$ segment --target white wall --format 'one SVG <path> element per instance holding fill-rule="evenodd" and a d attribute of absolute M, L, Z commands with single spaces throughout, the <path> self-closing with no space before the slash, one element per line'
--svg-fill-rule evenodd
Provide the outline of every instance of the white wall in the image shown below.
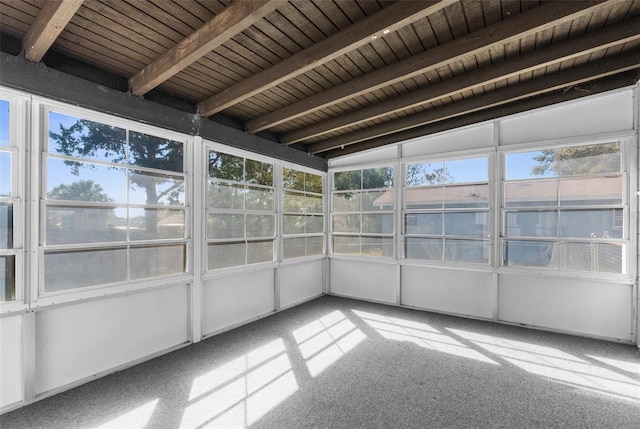
<path fill-rule="evenodd" d="M 24 351 L 23 335 L 24 319 L 23 314 L 0 317 L 0 409 L 12 404 L 17 403 L 22 401 L 24 396 L 23 379 L 24 373 L 23 369 Z"/>
<path fill-rule="evenodd" d="M 592 274 L 561 273 L 552 275 L 534 270 L 517 270 L 494 263 L 490 266 L 447 266 L 396 259 L 395 263 L 335 255 L 330 256 L 330 293 L 356 298 L 393 303 L 396 296 L 400 305 L 470 317 L 479 318 L 626 342 L 637 342 L 636 317 L 633 301 L 637 297 L 636 272 L 638 239 L 640 240 L 635 192 L 639 180 L 634 176 L 640 162 L 637 155 L 633 155 L 630 170 L 631 246 L 629 274 L 599 279 Z M 379 164 L 385 162 L 394 165 L 406 159 L 434 158 L 459 154 L 499 152 L 503 147 L 514 148 L 534 147 L 541 144 L 556 144 L 613 139 L 625 139 L 637 147 L 637 124 L 640 119 L 633 120 L 639 100 L 633 96 L 639 92 L 636 86 L 543 108 L 504 118 L 412 140 L 394 146 L 371 150 L 365 153 L 347 156 L 330 161 L 330 169 L 365 168 L 367 162 Z M 492 248 L 499 249 L 496 236 Z M 494 259 L 500 259 L 496 250 Z"/>
<path fill-rule="evenodd" d="M 324 288 L 324 269 L 325 263 L 324 258 L 300 263 L 289 264 L 280 266 L 278 274 L 279 286 L 279 295 L 280 301 L 279 306 L 281 309 L 293 306 L 323 294 Z"/>
<path fill-rule="evenodd" d="M 36 312 L 36 396 L 131 363 L 187 342 L 188 338 L 187 285 L 178 285 L 81 303 L 49 308 Z"/>

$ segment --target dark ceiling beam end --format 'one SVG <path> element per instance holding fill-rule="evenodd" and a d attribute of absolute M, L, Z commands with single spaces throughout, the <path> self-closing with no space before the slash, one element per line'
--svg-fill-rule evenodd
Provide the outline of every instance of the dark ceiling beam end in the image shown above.
<path fill-rule="evenodd" d="M 637 83 L 640 69 L 636 69 L 585 83 L 562 90 L 544 94 L 524 100 L 517 101 L 485 110 L 480 111 L 388 135 L 383 136 L 340 148 L 318 154 L 328 159 L 349 155 L 398 143 L 435 134 L 502 118 L 512 115 L 525 112 L 584 97 L 631 86 Z"/>
<path fill-rule="evenodd" d="M 640 16 L 593 31 L 580 36 L 558 42 L 535 51 L 511 58 L 423 88 L 415 90 L 397 97 L 299 129 L 283 134 L 280 141 L 284 144 L 292 144 L 385 116 L 408 109 L 426 105 L 461 92 L 473 90 L 495 82 L 594 52 L 640 39 Z"/>
<path fill-rule="evenodd" d="M 615 74 L 635 69 L 640 67 L 640 50 L 635 50 L 569 69 L 496 90 L 488 93 L 461 101 L 448 104 L 437 109 L 430 109 L 420 113 L 387 122 L 342 135 L 328 140 L 310 144 L 306 147 L 309 153 L 316 154 L 349 145 L 416 127 L 485 109 L 560 89 L 569 87 Z"/>
<path fill-rule="evenodd" d="M 301 100 L 274 111 L 248 121 L 246 125 L 249 132 L 255 132 L 273 127 L 340 102 L 402 81 L 463 59 L 468 56 L 535 34 L 559 24 L 593 12 L 607 3 L 602 1 L 574 1 L 572 2 L 549 2 L 477 31 L 458 38 L 372 72 Z"/>
<path fill-rule="evenodd" d="M 321 65 L 370 42 L 372 37 L 377 38 L 406 26 L 459 0 L 430 0 L 428 1 L 397 2 L 390 5 L 317 43 L 250 77 L 199 103 L 199 110 L 203 116 L 208 116 L 228 108 L 272 87 Z"/>
<path fill-rule="evenodd" d="M 75 14 L 82 4 L 84 0 L 51 0 L 43 2 L 43 5 L 30 28 L 28 30 L 23 39 L 22 45 L 26 59 L 33 62 L 39 62 Z"/>
<path fill-rule="evenodd" d="M 260 20 L 286 2 L 285 0 L 237 0 L 220 13 L 216 15 L 196 31 L 192 33 L 150 64 L 129 79 L 129 85 L 133 95 L 142 95 L 169 79 L 202 57 Z"/>

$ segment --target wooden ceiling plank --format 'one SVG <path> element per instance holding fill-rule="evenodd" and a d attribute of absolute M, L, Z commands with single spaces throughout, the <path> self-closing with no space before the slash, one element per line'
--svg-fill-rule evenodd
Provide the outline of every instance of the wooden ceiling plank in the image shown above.
<path fill-rule="evenodd" d="M 347 155 L 413 139 L 469 125 L 476 124 L 527 111 L 583 97 L 616 89 L 634 84 L 637 80 L 635 72 L 626 72 L 598 80 L 582 84 L 578 87 L 567 91 L 558 91 L 484 110 L 479 111 L 407 130 L 373 139 L 325 152 L 321 155 L 328 159 Z"/>
<path fill-rule="evenodd" d="M 143 95 L 225 42 L 229 40 L 234 36 L 263 18 L 285 2 L 281 0 L 244 0 L 235 2 L 221 13 L 215 16 L 204 25 L 181 41 L 162 56 L 130 78 L 129 83 L 133 95 Z"/>
<path fill-rule="evenodd" d="M 605 4 L 601 1 L 578 1 L 574 2 L 550 2 L 484 29 L 423 52 L 408 59 L 398 62 L 336 87 L 290 105 L 284 108 L 251 120 L 244 125 L 249 132 L 256 133 L 337 102 L 381 87 L 390 85 L 418 74 L 445 66 L 451 62 L 496 46 L 503 45 L 591 12 Z"/>
<path fill-rule="evenodd" d="M 300 52 L 228 89 L 199 103 L 199 112 L 204 116 L 208 116 L 231 106 L 267 89 L 334 59 L 352 50 L 369 43 L 372 37 L 383 36 L 382 32 L 386 30 L 392 32 L 449 4 L 454 0 L 432 0 L 421 2 L 399 2 L 355 23 L 344 30 L 336 33 Z"/>
<path fill-rule="evenodd" d="M 63 0 L 57 1 L 51 0 L 44 3 L 33 24 L 27 32 L 22 42 L 22 46 L 24 50 L 25 58 L 30 61 L 39 62 L 71 19 L 82 4 L 84 0 Z"/>
<path fill-rule="evenodd" d="M 488 93 L 480 97 L 476 97 L 450 104 L 439 109 L 432 109 L 421 114 L 410 116 L 399 120 L 387 122 L 375 127 L 369 127 L 359 132 L 353 133 L 334 139 L 308 145 L 307 149 L 309 153 L 316 154 L 374 138 L 458 116 L 501 105 L 515 101 L 587 82 L 623 72 L 640 68 L 640 51 L 634 51 L 575 68 L 566 70 L 534 80 L 529 81 Z"/>

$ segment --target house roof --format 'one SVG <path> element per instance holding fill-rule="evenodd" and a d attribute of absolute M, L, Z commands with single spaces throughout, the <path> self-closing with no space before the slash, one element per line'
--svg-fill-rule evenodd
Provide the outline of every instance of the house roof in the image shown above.
<path fill-rule="evenodd" d="M 329 158 L 628 85 L 638 81 L 640 64 L 640 0 L 550 1 L 512 0 L 424 0 L 420 1 L 354 0 L 83 0 L 0 0 L 0 30 L 6 52 L 8 39 L 19 41 L 20 48 L 14 53 L 54 68 L 63 68 L 66 58 L 121 78 L 131 94 L 155 100 L 160 92 L 183 101 L 204 117 L 238 126 L 250 133 L 258 133 L 295 149 Z"/>

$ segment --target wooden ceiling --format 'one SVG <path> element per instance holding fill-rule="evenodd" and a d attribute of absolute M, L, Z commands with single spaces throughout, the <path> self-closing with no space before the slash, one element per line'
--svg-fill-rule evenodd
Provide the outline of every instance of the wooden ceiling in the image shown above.
<path fill-rule="evenodd" d="M 334 157 L 465 124 L 622 86 L 626 80 L 615 77 L 640 75 L 640 0 L 574 1 L 490 0 L 269 0 L 0 0 L 0 33 L 21 41 L 23 54 L 28 61 L 47 63 L 47 53 L 56 53 L 126 79 L 131 93 L 140 97 L 158 90 L 191 103 L 203 117 L 232 117 L 250 133 L 266 131 L 279 142 L 322 157 Z"/>

